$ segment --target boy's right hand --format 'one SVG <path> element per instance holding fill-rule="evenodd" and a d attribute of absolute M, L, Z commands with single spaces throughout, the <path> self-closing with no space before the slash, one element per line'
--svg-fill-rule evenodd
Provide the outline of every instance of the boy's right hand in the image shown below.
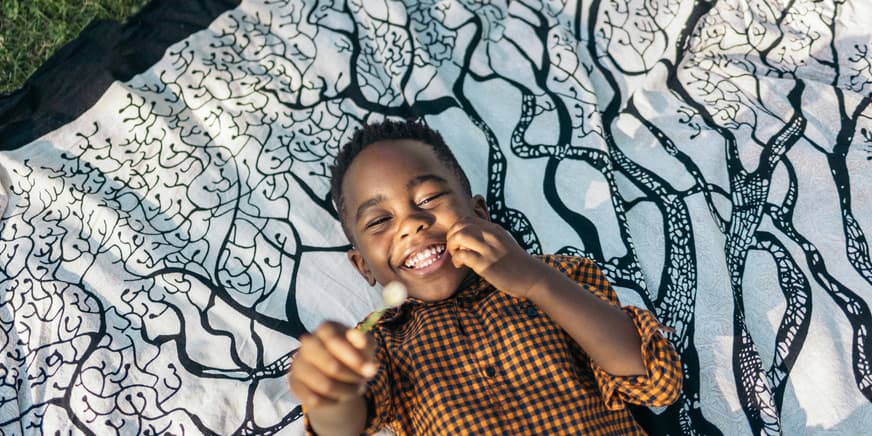
<path fill-rule="evenodd" d="M 367 383 L 378 371 L 378 363 L 374 360 L 375 350 L 373 339 L 367 335 L 353 328 L 349 328 L 338 323 L 328 321 L 319 326 L 313 334 L 303 336 L 288 376 L 288 383 L 293 393 L 309 410 L 336 405 L 361 396 L 365 392 Z"/>

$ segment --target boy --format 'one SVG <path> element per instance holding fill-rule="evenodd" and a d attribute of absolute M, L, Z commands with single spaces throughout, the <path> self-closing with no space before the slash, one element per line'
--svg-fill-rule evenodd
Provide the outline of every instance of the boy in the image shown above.
<path fill-rule="evenodd" d="M 309 431 L 324 435 L 370 433 L 386 427 L 401 434 L 643 434 L 623 403 L 628 402 L 650 406 L 668 405 L 677 399 L 682 384 L 678 355 L 658 331 L 661 327 L 650 312 L 632 307 L 619 308 L 616 294 L 591 260 L 566 256 L 533 257 L 524 251 L 504 229 L 490 221 L 483 197 L 471 194 L 468 179 L 438 133 L 417 122 L 388 122 L 362 127 L 338 154 L 330 188 L 344 229 L 352 245 L 347 256 L 370 286 L 398 281 L 407 287 L 410 298 L 399 308 L 388 311 L 368 335 L 333 322 L 324 323 L 311 335 L 304 336 L 289 375 L 289 385 L 304 407 Z"/>

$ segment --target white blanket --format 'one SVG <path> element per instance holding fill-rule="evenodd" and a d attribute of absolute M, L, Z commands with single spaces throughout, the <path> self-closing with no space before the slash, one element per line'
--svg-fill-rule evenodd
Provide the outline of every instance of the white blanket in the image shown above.
<path fill-rule="evenodd" d="M 114 84 L 80 118 L 20 148 L 0 153 L 10 199 L 0 229 L 0 434 L 301 433 L 301 412 L 284 379 L 300 335 L 328 317 L 352 324 L 374 308 L 380 290 L 368 288 L 345 260 L 346 244 L 328 197 L 328 167 L 339 148 L 364 121 L 418 115 L 444 135 L 471 179 L 474 191 L 486 195 L 494 219 L 506 226 L 530 252 L 581 253 L 601 263 L 624 303 L 647 307 L 675 331 L 668 336 L 682 355 L 686 377 L 681 400 L 665 410 L 635 411 L 653 434 L 862 434 L 872 421 L 872 315 L 872 265 L 866 236 L 872 229 L 872 55 L 872 6 L 863 2 L 803 1 L 499 1 L 248 1 L 220 16 L 209 27 L 173 45 L 159 62 L 127 82 Z"/>

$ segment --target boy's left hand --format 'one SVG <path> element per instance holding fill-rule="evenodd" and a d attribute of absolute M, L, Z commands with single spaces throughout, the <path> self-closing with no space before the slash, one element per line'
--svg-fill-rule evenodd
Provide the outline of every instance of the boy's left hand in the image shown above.
<path fill-rule="evenodd" d="M 457 221 L 448 231 L 446 237 L 446 248 L 452 258 L 452 262 L 456 268 L 466 265 L 499 290 L 516 297 L 527 298 L 535 284 L 550 270 L 546 265 L 527 253 L 503 227 L 478 217 L 465 217 Z"/>

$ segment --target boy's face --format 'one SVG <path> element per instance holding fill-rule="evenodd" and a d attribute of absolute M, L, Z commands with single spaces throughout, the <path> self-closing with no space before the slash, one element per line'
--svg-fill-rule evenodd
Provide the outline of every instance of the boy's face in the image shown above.
<path fill-rule="evenodd" d="M 346 173 L 342 187 L 345 205 L 343 219 L 354 246 L 348 253 L 349 259 L 370 284 L 398 281 L 406 285 L 410 296 L 427 301 L 437 301 L 451 296 L 470 271 L 467 267 L 455 268 L 445 247 L 447 232 L 458 219 L 468 216 L 488 217 L 484 199 L 480 196 L 471 197 L 464 190 L 455 172 L 441 162 L 430 146 L 416 140 L 385 140 L 370 145 L 356 156 Z"/>

